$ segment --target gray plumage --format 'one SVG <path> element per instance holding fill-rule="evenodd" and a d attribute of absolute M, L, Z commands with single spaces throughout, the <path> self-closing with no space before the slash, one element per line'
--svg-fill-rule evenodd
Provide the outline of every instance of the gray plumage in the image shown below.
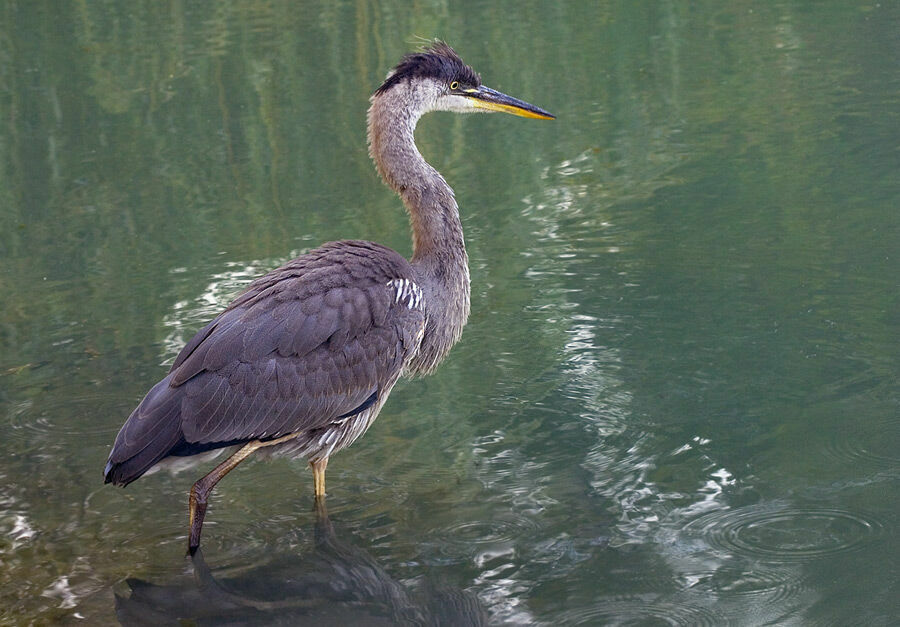
<path fill-rule="evenodd" d="M 166 378 L 153 387 L 119 432 L 109 462 L 105 480 L 122 485 L 134 480 L 167 455 L 188 455 L 257 439 L 266 440 L 297 432 L 296 452 L 314 460 L 346 446 L 365 431 L 419 345 L 425 321 L 424 302 L 415 307 L 396 298 L 396 288 L 388 283 L 398 279 L 414 280 L 414 271 L 402 255 L 372 242 L 346 241 L 329 243 L 252 282 L 249 287 L 182 349 Z M 374 396 L 374 403 L 355 412 Z M 323 435 L 331 435 L 331 440 L 319 442 Z"/>
<path fill-rule="evenodd" d="M 370 427 L 400 376 L 431 373 L 460 337 L 469 313 L 469 272 L 460 216 L 452 189 L 415 148 L 414 131 L 419 117 L 430 111 L 498 111 L 551 120 L 548 112 L 482 86 L 480 77 L 447 45 L 437 41 L 431 48 L 405 56 L 372 97 L 367 119 L 369 151 L 383 180 L 400 196 L 410 215 L 414 251 L 410 260 L 383 246 L 362 240 L 327 243 L 256 280 L 182 349 L 167 376 L 150 390 L 119 431 L 104 472 L 106 481 L 125 486 L 168 457 L 184 457 L 239 444 L 243 448 L 194 485 L 191 494 L 191 551 L 197 548 L 207 497 L 214 484 L 256 449 L 265 447 L 306 457 L 313 467 L 317 497 L 324 496 L 324 475 L 329 455 L 349 445 Z"/>

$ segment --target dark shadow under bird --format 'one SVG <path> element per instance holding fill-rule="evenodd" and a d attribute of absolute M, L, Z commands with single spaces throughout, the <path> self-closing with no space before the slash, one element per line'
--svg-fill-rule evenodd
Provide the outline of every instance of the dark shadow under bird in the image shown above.
<path fill-rule="evenodd" d="M 410 216 L 414 251 L 410 260 L 381 244 L 353 240 L 328 243 L 257 279 L 181 350 L 167 376 L 153 387 L 129 417 L 116 439 L 104 472 L 106 482 L 124 486 L 166 459 L 191 456 L 234 446 L 237 450 L 191 488 L 189 551 L 197 550 L 209 493 L 217 482 L 258 448 L 307 458 L 313 470 L 316 498 L 325 497 L 324 476 L 329 457 L 361 436 L 372 424 L 399 378 L 431 373 L 460 337 L 469 313 L 469 269 L 459 212 L 451 187 L 415 148 L 414 131 L 420 116 L 431 111 L 476 112 L 498 111 L 539 119 L 553 119 L 546 111 L 483 86 L 479 75 L 447 45 L 439 41 L 424 50 L 405 56 L 372 96 L 368 116 L 368 149 L 383 180 L 399 194 Z"/>
<path fill-rule="evenodd" d="M 428 574 L 412 588 L 395 578 L 366 551 L 339 537 L 323 508 L 319 508 L 314 529 L 314 542 L 308 551 L 274 556 L 267 562 L 251 566 L 209 568 L 200 550 L 192 558 L 192 572 L 173 581 L 158 584 L 130 577 L 126 582 L 129 591 L 115 594 L 116 617 L 122 625 L 155 625 L 180 623 L 246 625 L 484 625 L 488 623 L 488 615 L 474 594 L 433 580 Z"/>

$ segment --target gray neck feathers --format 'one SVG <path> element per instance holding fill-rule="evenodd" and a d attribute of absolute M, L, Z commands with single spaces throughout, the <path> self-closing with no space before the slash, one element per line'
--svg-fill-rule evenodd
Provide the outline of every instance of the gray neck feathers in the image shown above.
<path fill-rule="evenodd" d="M 413 373 L 423 374 L 431 371 L 459 338 L 469 313 L 469 281 L 468 260 L 458 208 L 452 190 L 441 175 L 424 159 L 415 146 L 414 131 L 419 118 L 428 110 L 425 92 L 417 91 L 408 83 L 402 83 L 373 98 L 368 114 L 369 152 L 385 182 L 399 194 L 409 213 L 413 237 L 413 254 L 411 262 L 425 296 L 427 324 L 419 354 L 409 369 Z"/>

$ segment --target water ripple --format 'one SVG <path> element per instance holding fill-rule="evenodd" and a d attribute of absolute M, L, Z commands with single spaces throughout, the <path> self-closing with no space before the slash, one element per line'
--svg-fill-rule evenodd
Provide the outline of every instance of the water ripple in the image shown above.
<path fill-rule="evenodd" d="M 864 463 L 882 468 L 897 467 L 900 463 L 900 452 L 894 443 L 900 441 L 900 418 L 895 414 L 884 414 L 880 420 L 871 418 L 866 427 L 867 434 L 875 434 L 867 440 L 860 437 L 859 432 L 847 433 L 842 430 L 833 430 L 831 439 L 825 448 L 827 454 L 841 460 L 857 463 Z"/>
<path fill-rule="evenodd" d="M 593 607 L 584 607 L 563 612 L 555 623 L 567 625 L 645 625 L 698 626 L 723 624 L 723 617 L 703 607 L 645 595 L 629 597 L 613 597 L 601 599 Z"/>
<path fill-rule="evenodd" d="M 509 553 L 516 542 L 535 533 L 539 528 L 532 518 L 511 513 L 503 517 L 490 520 L 472 520 L 460 522 L 442 528 L 436 534 L 442 538 L 445 545 L 455 546 L 475 555 L 478 562 L 483 563 L 503 554 Z"/>
<path fill-rule="evenodd" d="M 29 440 L 36 434 L 70 438 L 109 433 L 115 434 L 119 426 L 99 421 L 94 421 L 84 418 L 95 415 L 98 407 L 104 407 L 109 401 L 109 396 L 105 394 L 92 394 L 79 391 L 78 394 L 45 396 L 37 400 L 27 399 L 14 404 L 7 415 L 10 429 L 7 433 L 14 438 Z"/>
<path fill-rule="evenodd" d="M 714 511 L 690 522 L 683 528 L 687 533 L 702 536 L 713 546 L 730 554 L 748 556 L 778 563 L 802 562 L 853 550 L 872 541 L 882 531 L 882 525 L 878 522 L 847 511 L 836 509 L 777 505 L 763 508 L 754 506 L 733 510 Z"/>
<path fill-rule="evenodd" d="M 708 574 L 696 576 L 701 581 L 692 588 L 727 598 L 739 597 L 751 600 L 755 607 L 765 603 L 784 607 L 787 601 L 799 597 L 807 588 L 804 579 L 798 574 L 795 566 L 768 567 L 756 564 L 751 567 L 746 564 L 731 566 L 723 566 Z"/>

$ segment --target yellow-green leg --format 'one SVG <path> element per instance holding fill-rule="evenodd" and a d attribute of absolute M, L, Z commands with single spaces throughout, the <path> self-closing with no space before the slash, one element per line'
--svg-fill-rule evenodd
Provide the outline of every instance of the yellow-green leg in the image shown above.
<path fill-rule="evenodd" d="M 274 440 L 264 441 L 257 440 L 247 443 L 192 486 L 189 497 L 189 513 L 190 523 L 188 552 L 193 555 L 199 546 L 203 522 L 208 504 L 208 497 L 214 486 L 241 462 L 259 448 L 274 445 L 295 437 L 296 434 L 290 434 Z"/>
<path fill-rule="evenodd" d="M 314 475 L 314 485 L 315 495 L 317 500 L 325 496 L 325 473 L 328 462 L 328 457 L 323 458 L 309 463 Z"/>

